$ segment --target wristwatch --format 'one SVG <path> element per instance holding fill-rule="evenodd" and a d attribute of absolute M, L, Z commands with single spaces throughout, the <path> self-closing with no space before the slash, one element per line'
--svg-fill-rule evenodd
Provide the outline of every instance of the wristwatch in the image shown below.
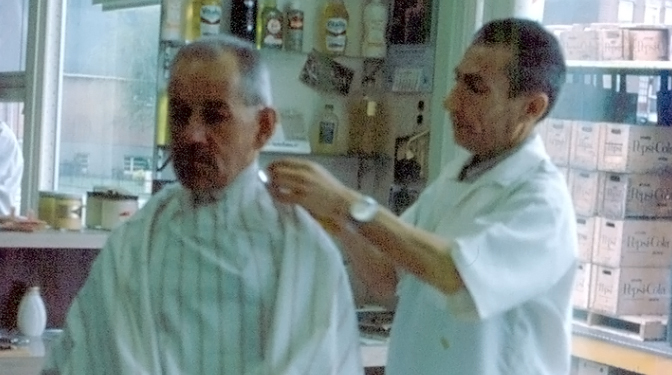
<path fill-rule="evenodd" d="M 378 211 L 378 204 L 376 200 L 370 196 L 362 195 L 359 199 L 350 205 L 349 212 L 350 216 L 355 222 L 360 223 L 367 223 L 373 220 L 376 215 Z"/>

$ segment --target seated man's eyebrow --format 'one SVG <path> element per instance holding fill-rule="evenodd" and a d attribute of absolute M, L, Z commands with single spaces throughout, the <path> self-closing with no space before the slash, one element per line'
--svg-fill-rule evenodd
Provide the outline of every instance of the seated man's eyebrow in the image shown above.
<path fill-rule="evenodd" d="M 220 100 L 208 100 L 204 102 L 204 107 L 210 109 L 214 109 L 218 110 L 223 109 L 227 109 L 229 105 L 225 102 Z"/>

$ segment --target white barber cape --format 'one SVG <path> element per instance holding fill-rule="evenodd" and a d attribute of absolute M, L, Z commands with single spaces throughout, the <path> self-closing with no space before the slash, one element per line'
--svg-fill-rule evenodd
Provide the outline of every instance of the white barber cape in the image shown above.
<path fill-rule="evenodd" d="M 449 296 L 408 274 L 402 276 L 398 289 L 399 301 L 392 327 L 386 375 L 566 375 L 570 372 L 571 301 L 577 249 L 574 211 L 564 178 L 548 158 L 540 137 L 535 135 L 517 150 L 472 182 L 460 182 L 457 177 L 466 160 L 447 166 L 437 180 L 424 191 L 417 201 L 402 217 L 407 221 L 452 241 L 451 255 L 466 287 L 459 292 Z"/>
<path fill-rule="evenodd" d="M 192 193 L 177 185 L 168 187 L 155 196 L 132 218 L 114 231 L 92 267 L 88 279 L 70 308 L 63 337 L 53 350 L 47 362 L 45 373 L 67 375 L 98 374 L 145 374 L 150 375 L 209 374 L 282 375 L 363 374 L 355 312 L 350 287 L 340 254 L 330 239 L 302 208 L 275 203 L 257 177 L 258 167 L 256 163 L 241 174 L 215 202 L 195 206 Z"/>
<path fill-rule="evenodd" d="M 19 206 L 17 208 L 20 191 L 23 172 L 23 154 L 18 142 L 16 136 L 6 123 L 0 120 L 0 216 L 9 215 L 12 207 L 16 207 L 18 213 Z"/>

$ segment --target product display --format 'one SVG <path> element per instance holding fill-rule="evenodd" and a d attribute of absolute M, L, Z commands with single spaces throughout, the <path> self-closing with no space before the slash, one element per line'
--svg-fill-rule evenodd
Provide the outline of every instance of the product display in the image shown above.
<path fill-rule="evenodd" d="M 22 298 L 19 307 L 17 317 L 17 326 L 19 330 L 24 336 L 35 337 L 41 336 L 45 329 L 47 320 L 46 313 L 46 308 L 43 300 L 40 294 L 40 288 L 35 286 L 28 289 Z"/>
<path fill-rule="evenodd" d="M 178 41 L 182 39 L 181 31 L 182 13 L 182 0 L 163 0 L 161 6 L 161 22 L 160 37 L 161 41 Z"/>
<path fill-rule="evenodd" d="M 231 5 L 231 17 L 230 15 L 231 22 L 230 29 L 232 34 L 236 36 L 251 42 L 255 42 L 257 13 L 257 1 L 253 0 L 245 0 L 241 1 L 233 1 Z"/>
<path fill-rule="evenodd" d="M 304 12 L 300 8 L 299 1 L 293 1 L 288 10 L 286 16 L 286 21 L 285 46 L 286 50 L 291 51 L 301 52 L 303 48 L 304 16 Z"/>
<path fill-rule="evenodd" d="M 388 19 L 388 12 L 387 7 L 378 0 L 372 0 L 364 7 L 363 20 L 363 32 L 361 52 L 363 57 L 376 58 L 385 58 L 387 47 L 386 40 L 386 31 Z"/>
<path fill-rule="evenodd" d="M 330 104 L 326 104 L 318 122 L 316 132 L 316 141 L 313 147 L 314 153 L 323 154 L 332 154 L 337 152 L 337 138 L 339 130 L 339 121 L 338 117 L 334 112 L 334 107 Z"/>
<path fill-rule="evenodd" d="M 332 56 L 339 55 L 344 55 L 347 43 L 347 34 L 349 22 L 349 14 L 344 4 L 343 0 L 326 0 L 328 1 L 323 10 L 318 27 L 317 49 L 321 52 Z"/>
<path fill-rule="evenodd" d="M 221 0 L 202 0 L 200 8 L 200 35 L 202 36 L 218 35 L 220 32 L 222 16 L 222 7 Z"/>
<path fill-rule="evenodd" d="M 265 2 L 258 18 L 257 30 L 257 47 L 261 48 L 282 49 L 283 45 L 283 15 L 278 8 L 275 0 Z"/>

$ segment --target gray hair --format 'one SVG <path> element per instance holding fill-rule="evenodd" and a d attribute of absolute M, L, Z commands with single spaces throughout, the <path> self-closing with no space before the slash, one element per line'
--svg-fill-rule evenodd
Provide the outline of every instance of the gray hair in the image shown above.
<path fill-rule="evenodd" d="M 268 68 L 261 55 L 254 45 L 236 37 L 228 35 L 218 35 L 216 36 L 204 37 L 182 47 L 178 52 L 173 60 L 171 70 L 181 59 L 199 59 L 209 61 L 213 61 L 224 53 L 230 52 L 237 58 L 239 72 L 241 76 L 241 85 L 240 89 L 246 105 L 259 105 L 270 106 L 272 102 L 270 76 Z"/>

